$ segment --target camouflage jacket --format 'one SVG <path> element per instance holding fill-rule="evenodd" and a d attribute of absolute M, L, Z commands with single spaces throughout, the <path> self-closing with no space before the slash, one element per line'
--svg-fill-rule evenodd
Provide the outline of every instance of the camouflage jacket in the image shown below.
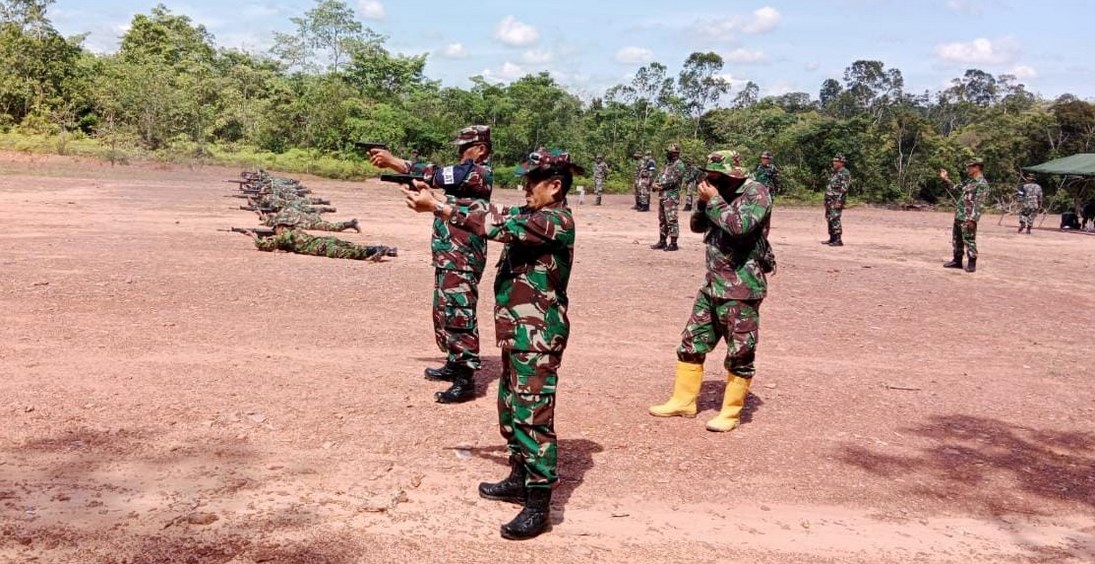
<path fill-rule="evenodd" d="M 445 191 L 446 202 L 454 206 L 478 210 L 486 209 L 492 193 L 493 174 L 490 168 L 467 160 L 457 165 L 442 167 L 427 165 L 424 170 L 425 183 Z M 450 225 L 438 218 L 434 220 L 431 246 L 434 267 L 438 269 L 482 273 L 486 263 L 486 241 L 482 236 Z"/>
<path fill-rule="evenodd" d="M 641 166 L 639 175 L 641 180 L 648 183 L 653 180 L 657 168 L 656 161 L 652 158 L 645 158 Z"/>
<path fill-rule="evenodd" d="M 1020 189 L 1020 201 L 1025 208 L 1034 209 L 1039 209 L 1042 205 L 1043 191 L 1041 186 L 1035 183 L 1030 183 L 1023 185 Z"/>
<path fill-rule="evenodd" d="M 688 171 L 688 167 L 681 159 L 677 159 L 667 163 L 658 177 L 656 182 L 662 192 L 675 192 L 680 190 L 683 182 Z"/>
<path fill-rule="evenodd" d="M 505 243 L 495 281 L 495 320 L 498 345 L 507 350 L 560 353 L 565 349 L 569 335 L 568 303 L 567 288 L 572 267 L 575 237 L 575 223 L 571 210 L 564 204 L 533 211 L 520 207 L 506 207 L 490 204 L 483 210 L 460 209 L 450 218 L 450 223 L 488 239 Z"/>
<path fill-rule="evenodd" d="M 765 165 L 759 164 L 754 174 L 754 179 L 759 182 L 769 187 L 771 195 L 778 194 L 781 190 L 781 185 L 779 175 L 779 170 L 774 164 Z"/>
<path fill-rule="evenodd" d="M 700 202 L 691 216 L 690 227 L 693 232 L 705 234 L 707 271 L 704 285 L 700 290 L 713 298 L 741 300 L 759 300 L 765 298 L 767 289 L 766 274 L 774 268 L 774 260 L 767 240 L 772 204 L 768 187 L 755 181 L 747 180 L 733 195 L 732 201 L 718 194 L 708 202 Z"/>
<path fill-rule="evenodd" d="M 957 203 L 955 215 L 955 220 L 960 223 L 968 221 L 979 221 L 989 189 L 988 183 L 983 176 L 979 178 L 969 178 L 960 185 L 961 193 L 960 199 Z"/>
<path fill-rule="evenodd" d="M 851 184 L 851 177 L 850 173 L 845 167 L 838 171 L 834 172 L 831 176 L 825 192 L 825 199 L 835 199 L 843 202 L 846 200 L 848 191 Z"/>
<path fill-rule="evenodd" d="M 425 172 L 430 163 L 420 159 L 411 162 L 408 174 L 419 176 L 425 176 Z"/>
<path fill-rule="evenodd" d="M 602 181 L 606 179 L 608 173 L 609 167 L 606 162 L 602 161 L 603 162 L 595 162 L 592 168 L 593 174 L 593 179 L 596 181 Z"/>

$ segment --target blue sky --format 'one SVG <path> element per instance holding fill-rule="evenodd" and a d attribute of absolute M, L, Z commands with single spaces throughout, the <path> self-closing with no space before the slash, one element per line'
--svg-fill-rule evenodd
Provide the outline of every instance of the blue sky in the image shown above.
<path fill-rule="evenodd" d="M 805 90 L 815 97 L 825 78 L 841 78 L 844 68 L 856 59 L 877 59 L 902 70 L 908 91 L 936 90 L 968 68 L 1017 75 L 1031 90 L 1051 98 L 1066 92 L 1095 99 L 1095 66 L 1088 57 L 1095 51 L 1091 22 L 1095 21 L 1095 2 L 1052 0 L 1037 2 L 1013 0 L 832 0 L 825 2 L 762 0 L 679 0 L 655 2 L 600 0 L 543 2 L 424 0 L 347 0 L 364 24 L 387 37 L 389 49 L 408 54 L 429 53 L 427 75 L 448 85 L 466 85 L 469 76 L 480 75 L 503 83 L 533 71 L 549 70 L 562 83 L 584 96 L 597 95 L 616 83 L 627 82 L 636 69 L 652 59 L 666 64 L 674 75 L 692 51 L 717 51 L 727 62 L 724 74 L 736 85 L 752 79 L 765 95 Z M 188 15 L 213 33 L 219 45 L 263 52 L 271 46 L 273 31 L 290 31 L 289 17 L 298 16 L 314 5 L 314 0 L 162 0 L 172 12 Z M 49 16 L 64 35 L 91 32 L 85 44 L 97 52 L 113 51 L 133 14 L 150 11 L 156 0 L 58 0 Z"/>

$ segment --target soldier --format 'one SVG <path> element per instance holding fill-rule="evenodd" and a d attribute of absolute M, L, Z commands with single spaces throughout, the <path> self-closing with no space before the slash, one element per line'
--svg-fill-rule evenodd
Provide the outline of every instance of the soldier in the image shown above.
<path fill-rule="evenodd" d="M 489 239 L 505 243 L 495 283 L 495 316 L 497 340 L 503 354 L 503 373 L 500 380 L 498 405 L 500 430 L 507 443 L 511 473 L 498 483 L 480 483 L 479 494 L 483 498 L 524 504 L 523 510 L 500 530 L 503 538 L 519 540 L 535 537 L 548 528 L 552 487 L 557 480 L 557 441 L 553 423 L 557 374 L 569 334 L 567 287 L 573 262 L 575 222 L 565 200 L 575 175 L 584 174 L 582 168 L 572 163 L 567 152 L 556 155 L 542 151 L 530 155 L 525 180 L 526 206 L 504 207 L 493 205 L 476 210 L 437 201 L 427 189 L 416 192 L 405 190 L 408 206 L 419 212 L 433 211 L 437 217 Z"/>
<path fill-rule="evenodd" d="M 636 163 L 635 166 L 633 185 L 635 201 L 635 205 L 631 209 L 636 210 L 640 210 L 640 181 L 644 164 L 645 162 L 641 153 L 636 151 L 632 156 Z"/>
<path fill-rule="evenodd" d="M 1029 175 L 1023 179 L 1027 182 L 1020 187 L 1019 194 L 1021 205 L 1019 233 L 1023 232 L 1025 228 L 1027 234 L 1031 234 L 1031 228 L 1037 215 L 1043 204 L 1043 191 L 1041 186 L 1036 183 L 1033 175 Z"/>
<path fill-rule="evenodd" d="M 604 184 L 608 174 L 609 168 L 602 155 L 597 155 L 593 167 L 594 192 L 595 196 L 595 205 L 598 206 L 602 205 L 602 196 Z"/>
<path fill-rule="evenodd" d="M 830 240 L 822 241 L 822 244 L 833 246 L 843 246 L 842 239 L 842 226 L 841 219 L 842 211 L 845 206 L 847 195 L 851 182 L 851 175 L 845 167 L 847 161 L 844 155 L 838 154 L 832 159 L 832 167 L 833 171 L 830 177 L 825 194 L 825 210 Z"/>
<path fill-rule="evenodd" d="M 704 175 L 704 173 L 701 167 L 693 166 L 686 160 L 687 172 L 684 182 L 685 188 L 685 202 L 683 207 L 683 211 L 688 212 L 692 211 L 694 198 L 698 183 Z"/>
<path fill-rule="evenodd" d="M 754 179 L 759 182 L 769 187 L 770 195 L 773 197 L 781 192 L 781 184 L 778 167 L 772 163 L 773 156 L 771 152 L 765 150 L 761 155 L 759 164 L 754 174 Z"/>
<path fill-rule="evenodd" d="M 417 150 L 413 150 L 411 154 L 411 164 L 409 174 L 417 176 L 423 176 L 427 167 L 429 164 L 426 160 L 422 158 Z"/>
<path fill-rule="evenodd" d="M 659 206 L 658 210 L 659 230 L 659 241 L 650 248 L 668 251 L 678 251 L 677 241 L 679 234 L 678 209 L 681 185 L 687 172 L 687 167 L 680 158 L 680 146 L 675 143 L 668 146 L 666 152 L 666 164 L 652 186 L 653 190 L 659 193 Z"/>
<path fill-rule="evenodd" d="M 435 274 L 433 318 L 437 346 L 448 355 L 445 365 L 437 369 L 429 368 L 424 371 L 428 380 L 453 382 L 450 388 L 434 395 L 438 403 L 460 403 L 474 398 L 474 373 L 480 366 L 477 314 L 478 288 L 486 263 L 486 239 L 457 226 L 435 219 L 431 244 Z M 477 125 L 463 128 L 454 142 L 460 157 L 460 164 L 444 167 L 429 165 L 423 170 L 426 184 L 444 191 L 448 203 L 476 210 L 486 209 L 492 193 L 492 171 L 482 164 L 490 155 L 492 148 L 490 127 Z M 409 173 L 414 164 L 394 157 L 387 150 L 375 149 L 370 152 L 373 166 Z"/>
<path fill-rule="evenodd" d="M 966 162 L 968 178 L 959 186 L 961 190 L 961 197 L 956 203 L 955 217 L 952 232 L 953 259 L 944 264 L 944 268 L 963 268 L 963 246 L 968 260 L 965 270 L 970 273 L 975 272 L 978 253 L 976 242 L 977 223 L 982 213 L 984 201 L 988 194 L 989 186 L 983 175 L 983 161 L 977 157 Z M 947 170 L 941 168 L 939 176 L 952 190 L 955 185 L 950 179 Z"/>
<path fill-rule="evenodd" d="M 290 225 L 298 229 L 335 232 L 340 232 L 352 229 L 361 234 L 361 231 L 358 220 L 354 218 L 348 221 L 338 222 L 327 222 L 318 214 L 307 213 L 291 208 L 284 208 L 275 213 L 260 213 L 262 224 L 272 228 L 279 224 Z"/>
<path fill-rule="evenodd" d="M 649 408 L 650 414 L 660 417 L 696 417 L 696 401 L 702 384 L 706 354 L 712 351 L 720 339 L 726 339 L 728 350 L 724 365 L 728 373 L 722 408 L 718 416 L 707 422 L 706 429 L 715 432 L 729 432 L 739 425 L 741 412 L 755 371 L 754 359 L 759 327 L 759 308 L 766 295 L 766 274 L 775 270 L 775 259 L 767 240 L 772 204 L 767 185 L 748 179 L 744 168 L 734 164 L 739 157 L 735 151 L 718 151 L 708 157 L 705 180 L 699 185 L 698 202 L 690 221 L 691 231 L 703 234 L 707 249 L 707 270 L 705 282 L 698 292 L 691 316 L 682 334 L 682 341 L 677 350 L 677 364 L 674 391 L 668 402 Z"/>
<path fill-rule="evenodd" d="M 277 250 L 306 255 L 356 260 L 380 261 L 385 257 L 397 257 L 397 248 L 377 245 L 359 245 L 333 237 L 315 237 L 288 224 L 277 224 L 275 228 L 275 235 L 264 237 L 250 232 L 257 250 L 271 252 Z"/>
<path fill-rule="evenodd" d="M 640 169 L 639 178 L 639 202 L 638 211 L 643 212 L 648 212 L 650 208 L 651 187 L 656 173 L 656 162 L 650 151 L 645 151 L 643 158 L 643 162 Z"/>

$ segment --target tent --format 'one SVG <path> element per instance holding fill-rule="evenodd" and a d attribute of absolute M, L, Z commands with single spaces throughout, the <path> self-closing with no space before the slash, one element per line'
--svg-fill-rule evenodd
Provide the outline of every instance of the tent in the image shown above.
<path fill-rule="evenodd" d="M 1081 153 L 1074 155 L 1054 160 L 1034 166 L 1022 168 L 1024 171 L 1047 174 L 1088 177 L 1095 177 L 1095 153 Z"/>

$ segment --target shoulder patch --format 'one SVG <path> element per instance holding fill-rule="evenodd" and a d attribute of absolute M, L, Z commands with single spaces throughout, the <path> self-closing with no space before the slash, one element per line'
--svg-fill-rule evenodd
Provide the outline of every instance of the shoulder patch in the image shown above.
<path fill-rule="evenodd" d="M 455 183 L 455 174 L 453 166 L 447 166 L 442 170 L 444 185 L 451 185 Z"/>

